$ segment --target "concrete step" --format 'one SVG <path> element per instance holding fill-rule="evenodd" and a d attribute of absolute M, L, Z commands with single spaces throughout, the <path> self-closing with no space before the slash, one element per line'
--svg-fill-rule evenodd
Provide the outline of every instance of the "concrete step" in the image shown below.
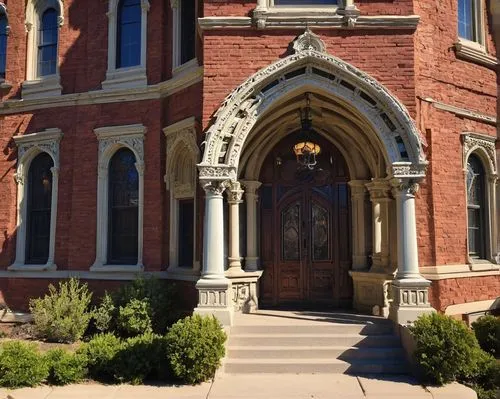
<path fill-rule="evenodd" d="M 287 346 L 256 346 L 252 347 L 244 346 L 232 346 L 227 348 L 227 358 L 230 359 L 325 359 L 340 359 L 346 361 L 357 359 L 372 360 L 380 359 L 405 360 L 405 353 L 403 349 L 399 347 L 375 348 L 368 347 L 364 348 L 332 346 L 297 346 L 293 347 Z"/>
<path fill-rule="evenodd" d="M 315 324 L 307 325 L 259 325 L 233 326 L 231 329 L 231 335 L 246 334 L 326 334 L 349 334 L 372 335 L 384 335 L 393 333 L 393 325 L 388 323 L 366 324 L 333 324 L 329 323 L 321 324 L 315 321 Z"/>
<path fill-rule="evenodd" d="M 288 346 L 292 347 L 301 346 L 329 346 L 360 347 L 400 347 L 400 341 L 398 337 L 394 335 L 373 335 L 367 336 L 356 334 L 256 334 L 230 334 L 227 344 L 228 347 L 237 346 L 249 346 L 253 347 L 272 346 Z"/>
<path fill-rule="evenodd" d="M 366 361 L 360 360 L 351 362 L 347 362 L 336 359 L 297 359 L 227 359 L 224 365 L 224 372 L 230 374 L 267 373 L 341 373 L 364 374 L 406 374 L 408 371 L 407 365 L 403 362 L 391 360 Z"/>

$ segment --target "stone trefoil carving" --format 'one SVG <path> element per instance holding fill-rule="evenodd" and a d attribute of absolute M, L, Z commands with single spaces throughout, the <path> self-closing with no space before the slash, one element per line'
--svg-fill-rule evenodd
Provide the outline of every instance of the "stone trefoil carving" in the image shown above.
<path fill-rule="evenodd" d="M 490 169 L 490 174 L 497 175 L 497 170 L 496 155 L 495 142 L 496 138 L 495 137 L 472 133 L 462 133 L 463 143 L 463 162 L 464 168 L 466 168 L 468 156 L 475 151 L 480 151 L 487 156 Z"/>
<path fill-rule="evenodd" d="M 294 53 L 299 53 L 308 50 L 314 50 L 321 53 L 326 53 L 326 47 L 324 43 L 319 36 L 313 33 L 308 27 L 303 34 L 299 36 L 294 40 L 293 45 Z"/>

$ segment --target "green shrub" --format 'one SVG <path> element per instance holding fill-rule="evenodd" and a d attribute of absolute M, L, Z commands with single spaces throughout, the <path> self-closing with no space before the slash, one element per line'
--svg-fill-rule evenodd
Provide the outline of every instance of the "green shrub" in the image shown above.
<path fill-rule="evenodd" d="M 101 333 L 111 331 L 116 309 L 112 296 L 106 292 L 102 298 L 100 304 L 94 309 L 93 314 L 93 319 L 95 328 Z"/>
<path fill-rule="evenodd" d="M 11 341 L 3 343 L 0 347 L 0 386 L 12 388 L 25 387 L 32 387 L 41 384 L 47 377 L 49 373 L 49 368 L 45 357 L 40 354 L 36 344 L 32 343 L 27 343 L 19 341 Z"/>
<path fill-rule="evenodd" d="M 67 281 L 60 282 L 57 290 L 53 285 L 49 285 L 49 293 L 44 298 L 32 299 L 30 302 L 30 310 L 33 317 L 35 334 L 40 338 L 56 342 L 74 342 L 80 339 L 83 335 L 88 326 L 91 314 L 88 310 L 92 294 L 89 292 L 86 284 L 81 285 L 77 279 L 73 278 Z"/>
<path fill-rule="evenodd" d="M 117 323 L 117 327 L 122 336 L 134 336 L 146 333 L 152 332 L 151 309 L 148 300 L 131 299 L 124 307 L 120 306 L 118 313 Z"/>
<path fill-rule="evenodd" d="M 166 361 L 164 354 L 164 338 L 150 332 L 139 336 L 128 338 L 123 344 L 121 349 L 117 355 L 116 362 L 115 376 L 118 381 L 134 384 L 140 384 L 147 378 L 153 376 L 158 376 L 164 368 L 164 364 Z"/>
<path fill-rule="evenodd" d="M 118 353 L 122 347 L 122 343 L 120 339 L 110 333 L 96 335 L 88 342 L 84 344 L 77 350 L 77 354 L 81 355 L 88 360 L 87 361 L 89 375 L 96 380 L 103 381 L 110 381 L 114 380 L 116 365 L 116 358 Z"/>
<path fill-rule="evenodd" d="M 160 334 L 165 334 L 168 326 L 179 318 L 179 314 L 174 306 L 175 290 L 175 286 L 155 278 L 139 278 L 126 285 L 122 286 L 118 292 L 114 296 L 115 306 L 120 307 L 124 307 L 132 300 L 137 300 L 147 302 L 150 308 L 150 318 L 152 322 L 152 327 L 154 332 Z"/>
<path fill-rule="evenodd" d="M 71 353 L 61 349 L 52 349 L 45 354 L 49 367 L 48 383 L 55 385 L 64 385 L 79 382 L 85 378 L 87 371 L 86 367 L 87 365 L 87 359 L 80 353 Z"/>
<path fill-rule="evenodd" d="M 436 313 L 431 313 L 419 317 L 410 329 L 416 343 L 415 358 L 420 367 L 424 380 L 441 385 L 453 381 L 458 378 L 463 379 L 477 374 L 478 365 L 481 360 L 481 351 L 474 335 L 464 323 L 447 316 Z"/>
<path fill-rule="evenodd" d="M 226 335 L 219 323 L 214 317 L 202 317 L 198 314 L 193 316 L 184 318 L 173 325 L 166 336 L 166 344 L 170 365 L 175 376 L 186 382 L 193 384 L 204 381 L 213 377 L 225 352 L 224 343 L 226 339 Z"/>
<path fill-rule="evenodd" d="M 500 357 L 500 317 L 496 317 L 491 315 L 487 315 L 482 317 L 481 317 L 476 321 L 472 323 L 472 327 L 481 348 L 485 351 L 493 355 L 493 356 Z"/>

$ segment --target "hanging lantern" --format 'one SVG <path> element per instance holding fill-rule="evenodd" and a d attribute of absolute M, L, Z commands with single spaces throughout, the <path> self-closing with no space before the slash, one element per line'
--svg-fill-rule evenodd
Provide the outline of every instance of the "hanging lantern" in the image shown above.
<path fill-rule="evenodd" d="M 306 168 L 312 171 L 317 163 L 316 156 L 319 154 L 321 150 L 320 146 L 311 139 L 312 131 L 312 121 L 311 114 L 309 92 L 306 95 L 306 106 L 304 110 L 301 110 L 301 129 L 298 135 L 297 143 L 293 146 L 293 150 L 296 156 L 297 161 L 302 168 Z"/>

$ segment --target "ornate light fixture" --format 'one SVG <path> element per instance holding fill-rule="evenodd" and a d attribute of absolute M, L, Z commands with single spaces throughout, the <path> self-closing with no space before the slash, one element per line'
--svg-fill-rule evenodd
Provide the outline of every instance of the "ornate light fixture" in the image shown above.
<path fill-rule="evenodd" d="M 293 150 L 296 156 L 297 161 L 302 168 L 313 170 L 317 163 L 316 156 L 320 153 L 321 149 L 319 145 L 311 140 L 312 128 L 312 123 L 310 103 L 309 93 L 306 93 L 306 107 L 300 111 L 301 123 L 301 129 L 298 135 L 297 143 L 293 146 Z"/>

